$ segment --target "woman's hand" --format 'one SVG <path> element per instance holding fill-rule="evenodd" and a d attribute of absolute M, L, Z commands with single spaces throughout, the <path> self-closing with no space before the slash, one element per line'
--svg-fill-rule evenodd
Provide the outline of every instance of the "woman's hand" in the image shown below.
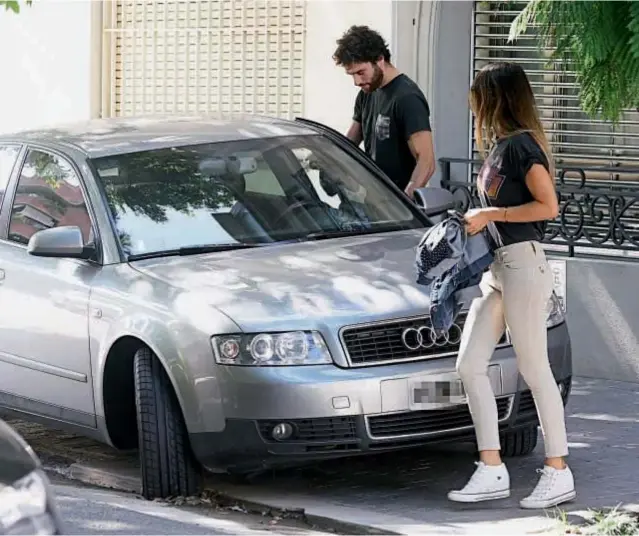
<path fill-rule="evenodd" d="M 488 224 L 490 220 L 490 208 L 475 208 L 467 211 L 464 216 L 464 219 L 466 223 L 466 230 L 471 235 L 475 235 L 484 229 Z"/>

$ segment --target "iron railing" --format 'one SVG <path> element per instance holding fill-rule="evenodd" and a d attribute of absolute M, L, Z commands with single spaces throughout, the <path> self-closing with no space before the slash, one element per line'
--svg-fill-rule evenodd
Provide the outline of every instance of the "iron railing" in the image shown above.
<path fill-rule="evenodd" d="M 560 204 L 559 216 L 548 225 L 544 242 L 565 251 L 570 256 L 575 256 L 575 251 L 618 256 L 621 251 L 639 255 L 639 169 L 594 167 L 559 167 L 557 171 L 557 191 Z M 440 158 L 442 175 L 441 184 L 457 197 L 463 210 L 480 205 L 474 174 L 468 172 L 469 167 L 482 164 L 479 160 L 456 158 Z M 588 179 L 588 175 L 610 174 L 615 180 Z M 464 178 L 458 179 L 452 173 L 453 165 L 465 168 L 455 175 Z"/>

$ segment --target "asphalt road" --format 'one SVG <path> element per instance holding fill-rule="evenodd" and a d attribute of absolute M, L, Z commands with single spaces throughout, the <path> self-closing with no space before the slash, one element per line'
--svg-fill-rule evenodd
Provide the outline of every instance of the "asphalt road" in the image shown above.
<path fill-rule="evenodd" d="M 289 520 L 280 522 L 271 518 L 248 514 L 231 510 L 218 510 L 205 506 L 175 506 L 160 502 L 149 502 L 132 495 L 109 490 L 99 489 L 71 482 L 61 477 L 50 475 L 55 491 L 60 512 L 64 525 L 63 529 L 65 534 L 100 535 L 173 535 L 194 535 L 259 534 L 263 536 L 270 531 L 280 534 L 325 535 L 326 533 L 316 532 Z"/>

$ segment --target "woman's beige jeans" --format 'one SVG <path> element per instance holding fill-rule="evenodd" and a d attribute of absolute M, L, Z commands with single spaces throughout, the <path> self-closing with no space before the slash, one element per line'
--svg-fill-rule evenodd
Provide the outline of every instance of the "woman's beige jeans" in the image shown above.
<path fill-rule="evenodd" d="M 560 457 L 568 454 L 563 402 L 550 367 L 547 351 L 547 304 L 552 292 L 552 275 L 543 250 L 539 243 L 529 241 L 502 247 L 495 252 L 495 260 L 489 271 L 484 274 L 480 285 L 483 295 L 472 302 L 462 335 L 457 370 L 463 382 L 476 432 L 479 450 L 500 450 L 497 408 L 495 398 L 487 373 L 488 365 L 497 343 L 508 326 L 516 355 L 519 371 L 533 394 L 544 437 L 547 457 Z"/>

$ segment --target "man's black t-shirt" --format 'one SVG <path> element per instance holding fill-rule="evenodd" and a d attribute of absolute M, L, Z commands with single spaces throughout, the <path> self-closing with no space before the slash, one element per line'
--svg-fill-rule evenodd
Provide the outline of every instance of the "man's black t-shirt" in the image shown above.
<path fill-rule="evenodd" d="M 429 106 L 423 93 L 417 85 L 405 75 L 400 74 L 384 86 L 370 93 L 360 91 L 356 99 L 353 120 L 361 124 L 365 151 L 400 189 L 405 189 L 417 163 L 408 146 L 408 138 L 418 131 L 431 131 Z"/>
<path fill-rule="evenodd" d="M 526 184 L 526 175 L 534 164 L 541 164 L 549 171 L 548 161 L 543 151 L 534 139 L 529 133 L 520 133 L 512 136 L 503 138 L 496 143 L 481 168 L 478 177 L 478 187 L 482 189 L 489 205 L 497 207 L 509 207 L 522 205 L 534 201 L 533 197 Z M 504 246 L 519 242 L 535 240 L 542 241 L 546 228 L 546 221 L 521 223 L 513 222 L 495 222 L 495 226 L 500 236 Z M 497 243 L 492 245 L 498 247 L 499 243 L 494 239 Z"/>

